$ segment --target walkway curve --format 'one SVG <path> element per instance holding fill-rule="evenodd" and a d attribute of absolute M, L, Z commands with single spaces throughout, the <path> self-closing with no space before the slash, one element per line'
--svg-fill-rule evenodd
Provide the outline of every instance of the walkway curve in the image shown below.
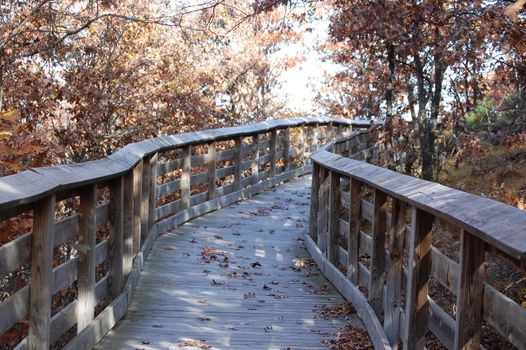
<path fill-rule="evenodd" d="M 344 300 L 311 262 L 301 238 L 308 226 L 310 175 L 295 181 L 285 184 L 247 200 L 197 218 L 160 237 L 156 242 L 142 272 L 127 315 L 118 324 L 98 345 L 98 349 L 324 349 L 323 339 L 330 337 L 349 322 L 357 327 L 364 328 L 357 315 L 326 319 L 320 311 L 323 307 L 338 308 Z"/>

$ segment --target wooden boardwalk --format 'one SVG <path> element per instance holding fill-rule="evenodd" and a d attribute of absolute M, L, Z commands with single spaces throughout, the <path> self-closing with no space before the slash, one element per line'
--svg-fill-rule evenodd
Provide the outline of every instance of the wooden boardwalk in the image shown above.
<path fill-rule="evenodd" d="M 330 337 L 349 322 L 358 327 L 364 327 L 356 315 L 326 319 L 321 311 L 323 307 L 336 308 L 341 306 L 343 299 L 310 261 L 301 239 L 308 226 L 310 177 L 305 177 L 226 208 L 196 218 L 158 239 L 141 275 L 127 315 L 98 345 L 98 349 L 325 349 L 323 339 Z"/>

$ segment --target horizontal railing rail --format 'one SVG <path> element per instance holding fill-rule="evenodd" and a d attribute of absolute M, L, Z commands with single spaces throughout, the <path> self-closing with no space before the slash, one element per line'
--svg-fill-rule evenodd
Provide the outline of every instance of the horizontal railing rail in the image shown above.
<path fill-rule="evenodd" d="M 157 235 L 195 217 L 242 199 L 311 170 L 310 154 L 327 141 L 350 133 L 352 121 L 326 118 L 293 118 L 285 120 L 273 120 L 259 124 L 160 137 L 128 145 L 109 157 L 91 162 L 34 169 L 0 179 L 0 221 L 3 229 L 31 228 L 0 246 L 0 280 L 17 280 L 9 293 L 0 299 L 0 336 L 28 324 L 27 335 L 16 345 L 16 349 L 47 349 L 54 344 L 64 345 L 68 349 L 90 349 L 106 334 L 127 311 L 129 302 L 140 271 Z"/>
<path fill-rule="evenodd" d="M 312 156 L 313 172 L 309 234 L 304 237 L 309 250 L 328 279 L 348 298 L 353 301 L 357 309 L 361 313 L 376 349 L 397 349 L 400 341 L 404 349 L 424 349 L 425 333 L 430 330 L 448 349 L 479 349 L 483 322 L 492 327 L 517 348 L 526 350 L 526 309 L 484 281 L 484 267 L 487 253 L 503 256 L 515 264 L 517 270 L 526 273 L 526 212 L 508 205 L 378 167 L 362 160 L 374 160 L 379 149 L 362 140 L 367 134 L 354 133 L 348 137 L 326 144 Z M 433 246 L 433 231 L 451 227 L 459 232 L 460 242 L 457 262 Z M 433 279 L 456 298 L 454 313 L 447 313 L 429 294 L 429 281 Z M 338 270 L 339 263 L 344 267 L 345 274 Z"/>

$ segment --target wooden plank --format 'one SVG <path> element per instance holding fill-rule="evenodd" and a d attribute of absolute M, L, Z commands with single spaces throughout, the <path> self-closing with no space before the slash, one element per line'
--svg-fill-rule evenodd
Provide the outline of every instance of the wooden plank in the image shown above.
<path fill-rule="evenodd" d="M 460 283 L 458 287 L 456 307 L 457 306 L 455 341 L 454 349 L 478 349 L 480 345 L 481 335 L 481 328 L 483 297 L 484 261 L 484 242 L 477 237 L 462 229 L 461 235 L 460 274 Z"/>
<path fill-rule="evenodd" d="M 215 198 L 216 184 L 216 153 L 217 145 L 215 141 L 209 143 L 208 148 L 207 164 L 208 173 L 208 200 L 212 200 Z"/>
<path fill-rule="evenodd" d="M 327 246 L 327 256 L 329 261 L 337 265 L 337 256 L 338 242 L 339 230 L 340 198 L 340 178 L 339 174 L 331 171 L 330 174 L 329 205 L 329 217 L 328 224 L 329 238 Z"/>
<path fill-rule="evenodd" d="M 384 314 L 384 329 L 393 350 L 398 349 L 398 336 L 400 333 L 400 310 L 402 298 L 403 262 L 403 256 L 405 244 L 406 226 L 406 204 L 398 199 L 393 199 L 392 203 L 390 232 L 388 250 L 388 270 L 386 276 L 386 292 Z"/>
<path fill-rule="evenodd" d="M 252 184 L 254 184 L 258 182 L 259 169 L 259 148 L 260 136 L 259 134 L 255 134 L 252 138 L 252 155 L 251 172 L 253 180 Z"/>
<path fill-rule="evenodd" d="M 134 255 L 133 246 L 133 236 L 134 192 L 133 193 L 134 185 L 134 173 L 133 170 L 124 175 L 123 207 L 123 277 L 125 281 L 131 270 Z"/>
<path fill-rule="evenodd" d="M 31 252 L 32 252 L 31 262 L 30 293 L 28 344 L 28 349 L 33 350 L 37 349 L 46 350 L 51 346 L 49 336 L 50 330 L 51 302 L 52 265 L 53 261 L 53 240 L 49 238 L 52 237 L 53 233 L 55 213 L 55 195 L 51 195 L 36 202 L 33 212 L 33 232 Z"/>
<path fill-rule="evenodd" d="M 148 225 L 149 221 L 148 217 L 149 211 L 149 201 L 150 197 L 149 193 L 151 180 L 150 179 L 150 157 L 143 158 L 142 169 L 142 178 L 141 185 L 142 189 L 141 200 L 141 244 L 146 240 L 149 230 Z"/>
<path fill-rule="evenodd" d="M 149 167 L 150 165 L 149 179 L 150 183 L 149 184 L 150 189 L 149 190 L 149 196 L 148 217 L 148 232 L 153 225 L 155 221 L 156 196 L 157 170 L 158 157 L 158 153 L 154 153 L 154 154 L 150 156 Z"/>
<path fill-rule="evenodd" d="M 241 188 L 242 165 L 242 157 L 241 153 L 242 141 L 242 137 L 238 136 L 235 140 L 235 146 L 234 151 L 235 149 L 234 158 L 234 191 L 239 191 Z"/>
<path fill-rule="evenodd" d="M 182 210 L 186 209 L 190 207 L 191 180 L 191 158 L 192 146 L 188 144 L 183 150 L 182 174 L 181 175 L 181 208 Z"/>
<path fill-rule="evenodd" d="M 290 147 L 290 128 L 285 128 L 287 129 L 282 129 L 280 133 L 281 139 L 282 142 L 284 147 L 284 151 L 285 171 L 287 171 L 291 168 Z"/>
<path fill-rule="evenodd" d="M 302 161 L 303 166 L 304 165 L 306 164 L 305 153 L 305 126 L 303 125 L 298 127 L 298 147 L 297 154 Z"/>
<path fill-rule="evenodd" d="M 320 201 L 319 210 L 318 221 L 317 225 L 318 229 L 317 235 L 318 239 L 318 245 L 325 254 L 326 252 L 326 247 L 324 244 L 320 244 L 326 240 L 326 235 L 328 231 L 328 218 L 329 196 L 329 171 L 325 168 L 321 167 L 320 170 L 320 192 L 319 197 Z"/>
<path fill-rule="evenodd" d="M 348 245 L 347 249 L 349 256 L 349 260 L 347 268 L 347 277 L 357 286 L 359 279 L 359 261 L 361 217 L 361 201 L 362 183 L 354 178 L 350 179 L 351 184 L 350 189 L 351 197 L 349 209 L 349 214 L 350 222 L 349 229 L 347 233 L 347 237 Z"/>
<path fill-rule="evenodd" d="M 385 245 L 386 223 L 386 212 L 387 198 L 386 194 L 377 189 L 374 189 L 374 215 L 372 231 L 372 246 L 370 266 L 371 278 L 369 288 L 369 301 L 373 309 L 376 313 L 378 317 L 381 317 L 383 310 L 383 293 L 385 278 Z"/>
<path fill-rule="evenodd" d="M 270 160 L 270 177 L 274 177 L 276 172 L 276 164 L 277 156 L 276 158 L 277 146 L 277 131 L 278 130 L 274 129 L 271 131 L 270 142 L 269 150 Z"/>
<path fill-rule="evenodd" d="M 77 279 L 78 281 L 78 288 L 77 324 L 78 333 L 94 318 L 95 298 L 95 276 L 96 266 L 95 259 L 96 237 L 96 217 L 97 195 L 97 185 L 89 185 L 82 189 L 80 196 L 79 225 L 79 245 L 84 246 L 79 252 Z"/>
<path fill-rule="evenodd" d="M 309 222 L 309 234 L 313 240 L 313 241 L 317 242 L 318 227 L 317 229 L 319 206 L 319 199 L 320 177 L 320 166 L 314 163 L 312 175 L 311 194 Z"/>
<path fill-rule="evenodd" d="M 120 293 L 122 289 L 124 281 L 123 276 L 123 216 L 122 212 L 123 206 L 123 189 L 124 182 L 122 177 L 119 177 L 112 182 L 110 186 L 110 223 L 109 246 L 110 270 L 110 274 L 109 285 L 112 299 L 116 298 Z"/>
<path fill-rule="evenodd" d="M 142 200 L 142 185 L 143 165 L 143 161 L 141 160 L 134 166 L 133 171 L 133 200 L 134 204 L 133 209 L 133 251 L 134 255 L 139 252 L 142 240 L 141 226 L 141 222 Z"/>
<path fill-rule="evenodd" d="M 408 275 L 406 304 L 405 335 L 403 350 L 416 349 L 424 349 L 425 335 L 427 328 L 427 322 L 429 314 L 429 308 L 427 298 L 428 294 L 429 278 L 431 270 L 431 260 L 432 227 L 434 219 L 434 216 L 417 208 L 413 207 L 412 210 L 411 227 L 409 231 L 408 258 Z"/>

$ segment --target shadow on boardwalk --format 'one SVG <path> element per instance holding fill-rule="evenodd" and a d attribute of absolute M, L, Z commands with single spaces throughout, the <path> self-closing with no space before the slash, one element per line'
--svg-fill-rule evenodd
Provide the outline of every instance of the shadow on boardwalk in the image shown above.
<path fill-rule="evenodd" d="M 358 327 L 364 327 L 355 314 L 350 319 L 334 318 L 326 320 L 320 312 L 320 307 L 339 307 L 343 299 L 310 261 L 300 237 L 308 228 L 310 177 L 304 177 L 245 201 L 197 218 L 158 239 L 142 273 L 127 316 L 98 344 L 98 349 L 216 349 L 308 349 L 325 348 L 322 341 L 349 322 Z"/>

